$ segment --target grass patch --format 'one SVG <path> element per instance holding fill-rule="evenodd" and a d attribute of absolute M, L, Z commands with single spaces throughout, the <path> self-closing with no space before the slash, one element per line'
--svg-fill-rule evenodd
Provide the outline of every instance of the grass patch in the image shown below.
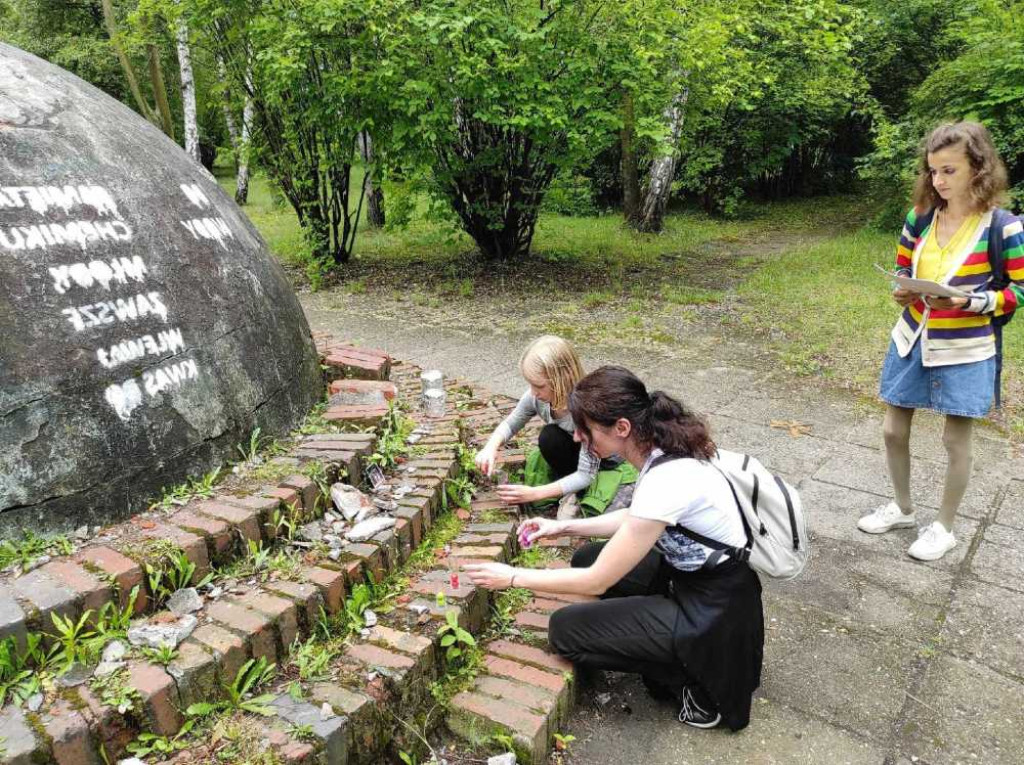
<path fill-rule="evenodd" d="M 785 252 L 765 263 L 736 289 L 741 300 L 737 317 L 740 324 L 766 338 L 788 370 L 797 375 L 817 375 L 866 392 L 875 391 L 891 330 L 899 315 L 899 307 L 892 301 L 884 281 L 874 274 L 873 263 L 889 264 L 894 255 L 895 237 L 866 229 L 838 235 L 828 241 Z M 1024 380 L 1020 371 L 1024 357 L 1024 333 L 1013 323 L 1004 334 L 1004 394 L 1015 403 L 1005 411 L 1008 426 L 1016 433 L 1024 433 Z"/>

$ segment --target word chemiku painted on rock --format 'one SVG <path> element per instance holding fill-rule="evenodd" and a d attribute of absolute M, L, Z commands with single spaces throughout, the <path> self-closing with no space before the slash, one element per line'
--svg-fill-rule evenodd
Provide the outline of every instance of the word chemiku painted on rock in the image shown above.
<path fill-rule="evenodd" d="M 169 353 L 174 353 L 185 348 L 181 330 L 177 328 L 167 330 L 158 332 L 156 336 L 148 334 L 138 338 L 126 340 L 112 345 L 108 348 L 99 348 L 96 352 L 97 357 L 103 367 L 111 369 L 128 362 L 136 360 L 145 356 L 162 356 Z"/>
<path fill-rule="evenodd" d="M 94 304 L 65 308 L 62 312 L 77 331 L 115 323 L 132 321 L 149 316 L 157 316 L 166 323 L 168 312 L 158 291 L 140 294 L 126 298 L 100 302 Z"/>
<path fill-rule="evenodd" d="M 94 260 L 88 263 L 82 262 L 48 268 L 53 281 L 53 287 L 58 294 L 63 294 L 73 286 L 72 282 L 79 287 L 87 289 L 98 283 L 105 289 L 109 290 L 111 283 L 126 284 L 129 279 L 139 282 L 143 282 L 148 269 L 140 256 L 136 255 L 130 258 L 126 257 L 112 259 L 108 261 Z"/>
<path fill-rule="evenodd" d="M 83 251 L 92 243 L 109 241 L 114 242 L 130 241 L 132 237 L 132 229 L 123 221 L 72 221 L 67 223 L 48 223 L 19 226 L 0 227 L 0 246 L 10 251 L 43 249 L 71 244 L 78 245 Z"/>
<path fill-rule="evenodd" d="M 178 388 L 186 382 L 197 379 L 199 375 L 198 366 L 194 360 L 189 359 L 172 363 L 142 373 L 141 378 L 130 378 L 119 384 L 110 384 L 105 391 L 105 399 L 122 421 L 129 420 L 134 410 L 144 402 L 145 396 L 152 398 L 164 392 Z"/>

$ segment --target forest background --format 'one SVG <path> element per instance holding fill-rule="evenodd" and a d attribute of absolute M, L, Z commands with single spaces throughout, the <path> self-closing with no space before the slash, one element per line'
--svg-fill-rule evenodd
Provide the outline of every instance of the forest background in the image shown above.
<path fill-rule="evenodd" d="M 921 137 L 942 120 L 975 119 L 989 126 L 1011 177 L 1010 208 L 1024 208 L 1024 2 L 912 0 L 201 0 L 0 0 L 0 39 L 68 69 L 139 112 L 206 165 L 245 207 L 282 262 L 312 288 L 338 287 L 352 293 L 399 284 L 415 305 L 436 309 L 444 295 L 466 301 L 494 286 L 481 280 L 498 273 L 536 292 L 574 272 L 573 298 L 585 314 L 615 303 L 615 331 L 660 341 L 650 316 L 680 310 L 671 320 L 710 316 L 760 332 L 794 372 L 828 376 L 866 392 L 874 383 L 894 311 L 877 279 L 863 276 L 873 262 L 889 263 L 919 160 Z M 540 328 L 579 336 L 591 331 L 579 322 L 547 320 Z M 1008 366 L 1024 359 L 1024 342 L 1008 332 Z M 1019 394 L 1011 397 L 1008 425 L 1024 433 Z M 1020 390 L 1020 375 L 1011 368 L 1009 386 Z"/>

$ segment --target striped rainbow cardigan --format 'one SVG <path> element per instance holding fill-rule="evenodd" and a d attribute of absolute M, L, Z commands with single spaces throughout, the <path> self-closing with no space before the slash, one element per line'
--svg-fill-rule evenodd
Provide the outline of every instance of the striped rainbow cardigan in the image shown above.
<path fill-rule="evenodd" d="M 1006 289 L 996 291 L 989 288 L 993 278 L 987 252 L 992 213 L 988 212 L 983 217 L 968 244 L 956 259 L 956 265 L 940 279 L 941 283 L 972 293 L 971 303 L 961 309 L 945 310 L 931 309 L 920 299 L 906 307 L 892 332 L 892 338 L 901 357 L 907 357 L 920 336 L 922 343 L 922 360 L 925 367 L 967 363 L 987 359 L 995 354 L 994 332 L 990 317 L 1012 313 L 1024 300 L 1024 227 L 1019 216 L 1007 216 L 1003 231 L 1003 258 L 1011 283 Z M 929 216 L 911 210 L 908 214 L 900 237 L 896 255 L 897 272 L 915 277 L 920 252 L 931 227 Z"/>

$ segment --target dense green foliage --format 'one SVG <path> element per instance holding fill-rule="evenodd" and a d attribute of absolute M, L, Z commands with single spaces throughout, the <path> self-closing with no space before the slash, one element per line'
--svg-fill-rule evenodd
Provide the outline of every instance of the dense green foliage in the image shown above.
<path fill-rule="evenodd" d="M 345 262 L 353 250 L 363 198 L 357 136 L 364 130 L 374 139 L 373 177 L 382 183 L 391 228 L 409 221 L 415 190 L 429 192 L 431 215 L 462 228 L 486 257 L 513 258 L 529 251 L 541 209 L 587 216 L 645 194 L 658 158 L 671 155 L 672 197 L 720 214 L 736 214 L 744 201 L 847 192 L 866 182 L 890 226 L 904 210 L 922 136 L 940 121 L 971 118 L 989 125 L 1009 170 L 1017 207 L 1024 195 L 1024 1 L 968 0 L 953 5 L 935 0 L 623 0 L 253 0 L 113 0 L 126 54 L 140 72 L 150 51 L 158 50 L 175 119 L 182 117 L 172 28 L 180 15 L 188 20 L 200 107 L 200 136 L 230 154 L 224 113 L 239 115 L 245 95 L 252 97 L 256 120 L 251 139 L 255 161 L 294 210 L 304 230 L 306 256 L 329 267 Z M 0 38 L 66 67 L 137 109 L 104 26 L 101 0 L 0 0 Z M 145 99 L 152 84 L 140 77 Z"/>

